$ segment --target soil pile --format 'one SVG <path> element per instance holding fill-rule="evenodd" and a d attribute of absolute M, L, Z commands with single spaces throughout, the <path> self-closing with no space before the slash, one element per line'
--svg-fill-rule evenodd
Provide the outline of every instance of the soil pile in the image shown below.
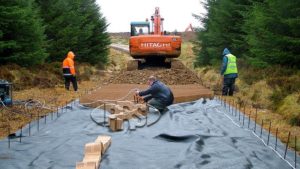
<path fill-rule="evenodd" d="M 201 79 L 197 77 L 195 73 L 190 70 L 186 68 L 182 69 L 170 69 L 162 68 L 151 67 L 140 70 L 126 71 L 122 71 L 118 73 L 116 73 L 111 79 L 110 77 L 109 83 L 118 84 L 146 84 L 147 81 L 149 76 L 154 75 L 161 81 L 168 85 L 176 85 L 197 84 L 202 84 Z"/>

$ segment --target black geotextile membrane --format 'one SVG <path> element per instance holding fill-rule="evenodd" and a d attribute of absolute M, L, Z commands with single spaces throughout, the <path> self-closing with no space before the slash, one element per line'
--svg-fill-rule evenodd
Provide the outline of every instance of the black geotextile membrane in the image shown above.
<path fill-rule="evenodd" d="M 99 126 L 90 119 L 91 109 L 87 109 L 79 106 L 78 101 L 73 109 L 66 112 L 57 114 L 49 115 L 46 119 L 46 125 L 44 118 L 39 121 L 39 131 L 37 131 L 37 126 L 38 122 L 31 123 L 30 128 L 31 136 L 29 136 L 29 126 L 25 127 L 22 131 L 21 143 L 19 137 L 21 130 L 16 133 L 17 137 L 11 139 L 9 150 L 8 145 L 9 143 L 7 138 L 0 141 L 0 169 L 74 169 L 77 162 L 82 161 L 84 154 L 84 145 L 90 142 L 94 142 L 97 136 L 104 134 L 112 136 L 112 144 L 102 157 L 100 165 L 100 169 L 205 169 L 289 169 L 293 163 L 294 156 L 292 151 L 288 151 L 287 158 L 290 164 L 279 156 L 284 154 L 285 146 L 279 142 L 277 148 L 278 154 L 272 150 L 275 142 L 275 138 L 271 136 L 268 148 L 257 136 L 260 136 L 260 127 L 256 126 L 256 137 L 253 131 L 254 127 L 254 123 L 250 120 L 250 126 L 248 130 L 248 119 L 244 117 L 244 128 L 242 124 L 243 115 L 240 116 L 240 120 L 230 112 L 221 106 L 220 102 L 216 100 L 209 100 L 204 105 L 201 98 L 200 100 L 193 102 L 171 105 L 168 111 L 163 114 L 158 122 L 153 125 L 136 128 L 135 130 L 129 130 L 128 122 L 124 122 L 124 130 L 117 132 L 112 132 L 106 127 Z M 152 110 L 146 122 L 150 124 L 158 118 L 158 114 Z M 102 112 L 98 111 L 91 114 L 97 120 L 99 120 Z M 263 130 L 261 138 L 266 141 L 268 133 Z M 141 118 L 140 125 L 146 120 Z"/>

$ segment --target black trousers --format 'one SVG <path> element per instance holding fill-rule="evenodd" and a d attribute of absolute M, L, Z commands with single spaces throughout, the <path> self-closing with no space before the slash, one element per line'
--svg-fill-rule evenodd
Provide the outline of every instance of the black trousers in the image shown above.
<path fill-rule="evenodd" d="M 224 78 L 223 84 L 222 95 L 228 96 L 226 95 L 232 96 L 234 91 L 235 79 L 237 78 Z"/>
<path fill-rule="evenodd" d="M 74 91 L 77 91 L 78 88 L 76 76 L 64 76 L 65 82 L 65 87 L 68 91 L 69 90 L 70 84 L 71 81 L 72 83 L 72 84 Z"/>

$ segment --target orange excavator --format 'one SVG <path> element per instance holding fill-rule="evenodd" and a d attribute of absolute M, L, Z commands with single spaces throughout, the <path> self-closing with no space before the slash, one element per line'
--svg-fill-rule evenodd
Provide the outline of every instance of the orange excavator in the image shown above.
<path fill-rule="evenodd" d="M 159 8 L 156 6 L 154 15 L 151 16 L 151 25 L 147 18 L 147 20 L 143 22 L 131 22 L 131 36 L 129 42 L 129 48 L 130 54 L 133 58 L 127 66 L 127 69 L 130 70 L 138 69 L 140 64 L 143 63 L 155 65 L 165 65 L 168 67 L 173 67 L 178 64 L 178 60 L 172 59 L 179 57 L 181 53 L 181 44 L 182 40 L 180 36 L 172 35 L 167 35 L 166 31 L 163 30 L 163 24 L 164 18 L 161 17 Z"/>

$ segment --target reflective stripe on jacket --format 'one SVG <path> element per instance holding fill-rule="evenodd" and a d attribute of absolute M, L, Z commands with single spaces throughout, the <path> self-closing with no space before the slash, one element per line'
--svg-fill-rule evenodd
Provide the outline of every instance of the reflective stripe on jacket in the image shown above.
<path fill-rule="evenodd" d="M 227 54 L 226 56 L 228 59 L 226 70 L 225 69 L 224 75 L 238 73 L 236 61 L 236 57 L 235 56 L 231 54 Z"/>
<path fill-rule="evenodd" d="M 75 70 L 74 64 L 74 60 L 73 60 L 75 56 L 73 52 L 70 51 L 65 59 L 64 59 L 62 67 L 63 71 L 63 75 L 66 76 L 76 75 Z"/>

